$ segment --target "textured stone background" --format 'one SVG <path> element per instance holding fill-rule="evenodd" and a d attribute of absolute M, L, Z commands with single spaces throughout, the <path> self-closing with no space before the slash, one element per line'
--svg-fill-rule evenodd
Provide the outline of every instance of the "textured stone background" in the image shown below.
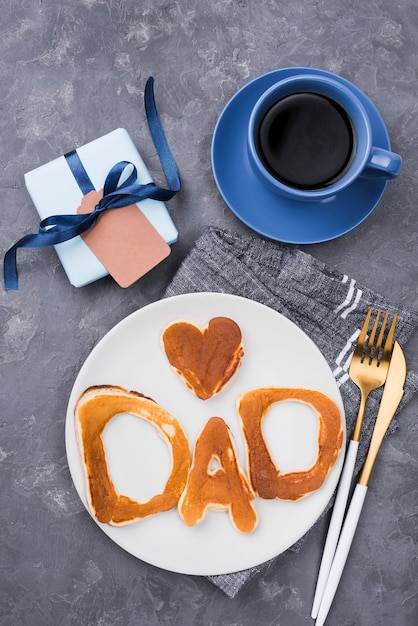
<path fill-rule="evenodd" d="M 415 1 L 265 0 L 2 0 L 0 19 L 0 220 L 0 247 L 3 252 L 23 234 L 37 229 L 37 216 L 22 181 L 25 172 L 120 126 L 127 128 L 157 181 L 164 182 L 143 113 L 142 94 L 147 77 L 154 74 L 157 103 L 163 125 L 182 176 L 183 189 L 168 205 L 181 235 L 169 259 L 132 287 L 122 291 L 109 277 L 80 290 L 71 287 L 52 249 L 19 252 L 20 291 L 0 293 L 0 533 L 0 626 L 153 626 L 167 624 L 202 626 L 299 626 L 311 623 L 310 609 L 326 523 L 319 525 L 298 555 L 285 554 L 231 600 L 207 580 L 165 572 L 134 559 L 108 540 L 86 513 L 72 485 L 65 456 L 64 422 L 68 397 L 78 370 L 93 347 L 114 324 L 140 307 L 159 298 L 182 259 L 207 225 L 223 226 L 239 232 L 247 232 L 222 201 L 211 174 L 210 147 L 214 126 L 227 101 L 248 81 L 268 71 L 286 66 L 309 65 L 333 71 L 354 82 L 373 100 L 385 120 L 394 149 L 404 156 L 402 177 L 390 184 L 377 210 L 358 228 L 338 240 L 303 248 L 344 273 L 410 307 L 418 309 L 416 194 L 417 190 L 418 86 L 418 8 Z M 404 409 L 400 431 L 385 444 L 338 596 L 329 618 L 329 626 L 412 626 L 418 623 L 417 522 L 418 491 L 417 402 Z M 416 336 L 406 351 L 410 367 L 418 368 Z"/>

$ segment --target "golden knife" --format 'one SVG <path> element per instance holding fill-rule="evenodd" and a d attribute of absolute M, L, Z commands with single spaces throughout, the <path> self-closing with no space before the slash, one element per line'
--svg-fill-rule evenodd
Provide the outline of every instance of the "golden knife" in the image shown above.
<path fill-rule="evenodd" d="M 388 373 L 367 457 L 353 495 L 345 520 L 329 574 L 315 624 L 319 626 L 323 625 L 327 616 L 335 595 L 353 539 L 366 495 L 371 474 L 378 452 L 388 427 L 397 409 L 403 395 L 406 376 L 406 361 L 401 347 L 395 342 L 392 354 Z"/>

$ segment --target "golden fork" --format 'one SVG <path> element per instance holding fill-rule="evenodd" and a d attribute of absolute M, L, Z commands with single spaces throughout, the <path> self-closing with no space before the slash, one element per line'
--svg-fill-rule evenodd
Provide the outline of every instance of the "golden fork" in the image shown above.
<path fill-rule="evenodd" d="M 394 342 L 394 337 L 397 318 L 397 314 L 395 313 L 385 342 L 382 348 L 389 312 L 385 313 L 377 339 L 381 310 L 378 309 L 370 335 L 368 333 L 372 311 L 371 307 L 367 314 L 352 357 L 349 372 L 350 377 L 360 390 L 361 396 L 360 405 L 353 434 L 349 445 L 337 493 L 320 567 L 311 615 L 315 620 L 317 616 L 339 537 L 348 498 L 356 460 L 367 399 L 371 392 L 385 383 Z"/>
<path fill-rule="evenodd" d="M 320 606 L 315 624 L 319 626 L 323 626 L 325 622 L 338 588 L 355 534 L 364 503 L 372 470 L 385 434 L 394 416 L 403 396 L 407 370 L 404 354 L 399 344 L 395 340 L 387 377 L 374 428 L 369 448 L 364 465 L 349 505 L 344 521 Z"/>

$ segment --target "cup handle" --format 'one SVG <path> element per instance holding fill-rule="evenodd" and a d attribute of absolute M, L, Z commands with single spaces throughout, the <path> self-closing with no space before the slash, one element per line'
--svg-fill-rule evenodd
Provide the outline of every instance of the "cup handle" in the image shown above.
<path fill-rule="evenodd" d="M 369 158 L 362 173 L 362 177 L 382 179 L 394 179 L 399 175 L 402 164 L 402 160 L 401 156 L 397 154 L 379 147 L 372 147 Z"/>

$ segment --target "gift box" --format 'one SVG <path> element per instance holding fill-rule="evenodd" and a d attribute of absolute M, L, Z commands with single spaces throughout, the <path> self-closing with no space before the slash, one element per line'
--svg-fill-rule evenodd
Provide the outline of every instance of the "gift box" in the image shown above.
<path fill-rule="evenodd" d="M 62 156 L 25 174 L 25 184 L 32 200 L 41 219 L 54 215 L 69 215 L 77 213 L 82 202 L 84 195 L 76 176 L 70 166 L 66 156 Z M 152 183 L 152 179 L 144 162 L 126 130 L 121 128 L 78 148 L 76 153 L 95 190 L 101 190 L 110 170 L 117 162 L 126 161 L 136 167 L 138 184 Z M 72 285 L 76 287 L 82 287 L 109 274 L 108 270 L 80 235 L 55 245 L 55 250 Z M 163 201 L 146 198 L 135 205 L 145 219 L 143 222 L 151 233 L 154 229 L 164 243 L 170 245 L 177 240 L 179 234 Z M 162 251 L 161 258 L 165 257 Z M 154 265 L 159 261 L 155 259 Z"/>

